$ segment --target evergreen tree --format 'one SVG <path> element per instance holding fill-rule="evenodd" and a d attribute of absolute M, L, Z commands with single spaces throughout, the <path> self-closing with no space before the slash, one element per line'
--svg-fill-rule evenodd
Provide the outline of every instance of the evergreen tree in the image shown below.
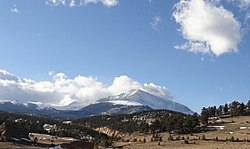
<path fill-rule="evenodd" d="M 217 115 L 220 116 L 222 115 L 223 111 L 223 107 L 224 106 L 220 105 L 217 110 Z"/>
<path fill-rule="evenodd" d="M 239 115 L 241 115 L 241 116 L 246 114 L 245 110 L 245 106 L 243 102 L 242 102 L 239 107 Z"/>
<path fill-rule="evenodd" d="M 223 109 L 224 114 L 228 114 L 229 108 L 227 103 L 226 103 Z"/>
<path fill-rule="evenodd" d="M 234 101 L 230 104 L 229 109 L 230 107 L 230 112 L 231 116 L 238 116 L 239 115 L 239 111 L 240 103 L 238 101 Z"/>
<path fill-rule="evenodd" d="M 204 107 L 203 107 L 200 118 L 201 123 L 206 126 L 208 125 L 208 121 L 209 115 L 208 110 Z"/>

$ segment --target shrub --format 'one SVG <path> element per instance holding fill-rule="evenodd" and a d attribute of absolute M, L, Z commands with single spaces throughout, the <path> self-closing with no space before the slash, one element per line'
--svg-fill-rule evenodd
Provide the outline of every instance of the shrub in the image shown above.
<path fill-rule="evenodd" d="M 202 140 L 206 140 L 206 138 L 204 134 L 202 137 Z"/>
<path fill-rule="evenodd" d="M 158 141 L 158 145 L 160 145 L 160 141 Z"/>
<path fill-rule="evenodd" d="M 234 142 L 234 137 L 232 136 L 230 140 L 230 141 Z"/>
<path fill-rule="evenodd" d="M 153 140 L 155 139 L 151 138 L 151 142 L 155 141 Z"/>
<path fill-rule="evenodd" d="M 239 138 L 236 138 L 236 142 L 240 142 Z"/>
<path fill-rule="evenodd" d="M 217 136 L 215 139 L 215 141 L 218 141 L 219 140 Z"/>
<path fill-rule="evenodd" d="M 173 141 L 174 140 L 172 136 L 173 135 L 169 135 L 168 139 L 169 141 Z"/>
<path fill-rule="evenodd" d="M 189 144 L 189 141 L 188 140 L 184 140 L 184 144 Z"/>

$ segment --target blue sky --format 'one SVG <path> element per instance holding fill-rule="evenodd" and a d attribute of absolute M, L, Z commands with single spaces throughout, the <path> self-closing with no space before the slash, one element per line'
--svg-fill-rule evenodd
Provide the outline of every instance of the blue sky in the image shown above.
<path fill-rule="evenodd" d="M 82 5 L 76 0 L 74 7 L 70 6 L 70 0 L 57 0 L 53 1 L 39 0 L 35 1 L 7 0 L 0 0 L 0 7 L 0 53 L 0 69 L 9 72 L 19 78 L 26 78 L 40 82 L 51 82 L 55 84 L 54 76 L 61 72 L 66 75 L 68 80 L 72 80 L 79 75 L 91 78 L 107 87 L 112 86 L 114 79 L 120 76 L 127 76 L 127 80 L 132 80 L 141 84 L 151 82 L 160 87 L 166 87 L 175 100 L 186 105 L 195 111 L 199 111 L 204 106 L 223 104 L 235 99 L 245 102 L 250 98 L 250 65 L 249 50 L 250 46 L 249 23 L 249 8 L 250 2 L 246 0 L 238 1 L 231 0 L 225 1 L 209 1 L 203 2 L 199 0 L 175 0 L 171 1 L 167 0 L 101 0 L 86 2 Z M 204 6 L 204 15 L 209 18 L 203 20 L 202 16 L 194 15 L 200 12 L 191 12 L 198 6 Z M 220 22 L 220 15 L 227 16 L 224 21 Z M 1 99 L 10 100 L 7 95 L 1 95 Z M 76 98 L 84 101 L 86 96 Z M 208 23 L 212 25 L 204 29 Z M 185 18 L 179 18 L 184 13 Z M 189 20 L 195 20 L 191 25 Z M 197 48 L 197 43 L 202 46 Z M 186 2 L 185 6 L 180 4 Z M 43 89 L 38 92 L 45 92 Z M 218 10 L 223 10 L 222 14 Z M 32 89 L 37 88 L 32 85 Z"/>

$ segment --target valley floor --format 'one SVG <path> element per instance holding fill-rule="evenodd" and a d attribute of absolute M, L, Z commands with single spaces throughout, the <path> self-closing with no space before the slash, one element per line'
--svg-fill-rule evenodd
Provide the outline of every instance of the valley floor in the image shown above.
<path fill-rule="evenodd" d="M 174 139 L 174 141 L 169 141 L 168 139 L 170 135 L 168 133 L 163 133 L 157 134 L 162 138 L 162 142 L 156 142 L 158 141 L 151 142 L 152 135 L 135 134 L 124 136 L 121 141 L 115 142 L 115 146 L 122 146 L 126 149 L 130 148 L 141 149 L 152 149 L 150 148 L 159 149 L 163 148 L 178 149 L 205 149 L 203 148 L 210 149 L 234 149 L 238 148 L 243 149 L 250 149 L 250 116 L 238 116 L 240 117 L 229 118 L 225 118 L 221 119 L 222 123 L 216 125 L 223 126 L 223 129 L 220 129 L 201 133 L 197 133 L 192 135 L 182 135 L 174 134 L 171 135 Z M 175 140 L 178 136 L 181 140 Z M 184 140 L 188 140 L 188 144 L 185 143 Z M 144 138 L 146 139 L 146 143 L 143 142 Z M 201 139 L 205 137 L 206 140 Z M 233 137 L 234 141 L 231 141 Z"/>
<path fill-rule="evenodd" d="M 127 144 L 129 143 L 118 143 L 115 145 L 119 146 L 121 145 L 125 149 L 165 149 L 167 148 L 172 149 L 212 149 L 238 149 L 236 148 L 245 149 L 249 149 L 250 147 L 250 143 L 246 142 L 227 142 L 209 141 L 204 141 L 198 140 L 200 141 L 195 141 L 195 144 L 185 144 L 181 141 L 164 141 L 159 145 L 158 146 L 158 142 L 152 142 L 146 143 L 134 142 L 129 145 Z"/>

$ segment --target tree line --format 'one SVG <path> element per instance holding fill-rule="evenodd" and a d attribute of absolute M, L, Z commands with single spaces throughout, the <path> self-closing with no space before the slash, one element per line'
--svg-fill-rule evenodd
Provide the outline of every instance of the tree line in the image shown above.
<path fill-rule="evenodd" d="M 210 117 L 219 117 L 225 115 L 231 116 L 232 117 L 239 116 L 243 116 L 250 115 L 250 99 L 245 105 L 242 101 L 241 103 L 238 101 L 234 101 L 230 103 L 227 103 L 223 105 L 217 106 L 219 107 L 214 106 L 205 108 L 206 107 L 203 107 L 201 113 L 200 120 L 203 125 L 208 125 L 209 116 Z"/>

